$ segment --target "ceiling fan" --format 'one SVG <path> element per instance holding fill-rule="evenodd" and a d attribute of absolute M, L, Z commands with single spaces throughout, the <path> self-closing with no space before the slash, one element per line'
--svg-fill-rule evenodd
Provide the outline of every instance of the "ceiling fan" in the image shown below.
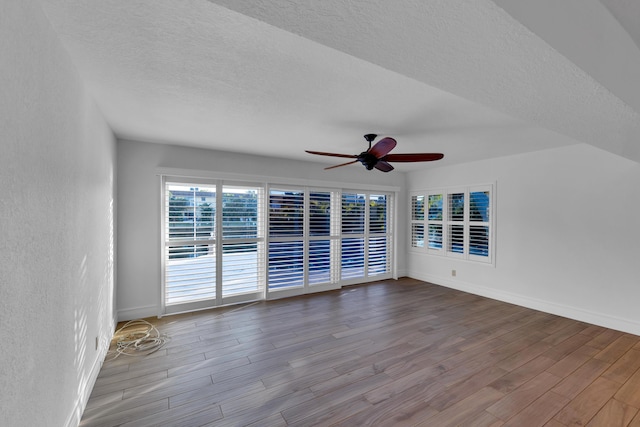
<path fill-rule="evenodd" d="M 384 172 L 388 172 L 394 169 L 390 162 L 418 162 L 433 161 L 442 159 L 444 155 L 440 153 L 418 153 L 388 154 L 397 144 L 396 140 L 390 137 L 385 137 L 378 141 L 375 145 L 371 146 L 372 142 L 377 136 L 376 134 L 367 134 L 363 136 L 369 144 L 368 150 L 356 155 L 343 154 L 324 152 L 305 150 L 306 152 L 311 154 L 335 157 L 352 158 L 356 160 L 324 168 L 326 170 L 344 166 L 358 162 L 362 163 L 367 170 L 377 169 Z"/>

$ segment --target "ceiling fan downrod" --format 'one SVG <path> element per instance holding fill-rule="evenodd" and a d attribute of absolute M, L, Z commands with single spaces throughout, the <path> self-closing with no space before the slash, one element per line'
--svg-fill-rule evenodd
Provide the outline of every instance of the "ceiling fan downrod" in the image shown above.
<path fill-rule="evenodd" d="M 369 149 L 370 151 L 372 144 L 371 146 L 373 139 L 374 141 L 377 136 L 377 134 L 365 134 L 364 136 L 365 140 L 369 143 Z"/>

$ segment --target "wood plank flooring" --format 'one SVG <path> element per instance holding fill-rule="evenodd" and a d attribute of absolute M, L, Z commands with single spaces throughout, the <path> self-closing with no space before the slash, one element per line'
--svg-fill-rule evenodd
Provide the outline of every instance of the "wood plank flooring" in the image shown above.
<path fill-rule="evenodd" d="M 484 426 L 621 426 L 640 427 L 640 337 L 405 278 L 351 287 L 337 291 L 148 320 L 172 338 L 160 351 L 145 357 L 122 357 L 105 361 L 84 414 L 81 426 Z"/>

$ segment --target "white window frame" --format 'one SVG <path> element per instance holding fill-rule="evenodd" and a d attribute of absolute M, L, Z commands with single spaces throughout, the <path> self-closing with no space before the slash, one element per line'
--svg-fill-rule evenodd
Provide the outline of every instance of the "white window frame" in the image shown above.
<path fill-rule="evenodd" d="M 223 230 L 223 221 L 221 217 L 218 222 L 218 237 L 219 246 L 217 263 L 219 267 L 217 267 L 219 283 L 220 295 L 218 302 L 219 305 L 225 305 L 261 299 L 264 297 L 265 287 L 265 266 L 263 262 L 266 242 L 265 213 L 263 209 L 258 208 L 257 213 L 257 237 L 239 239 L 233 238 L 225 238 Z M 222 262 L 223 251 L 224 245 L 243 244 L 251 244 L 254 243 L 258 246 L 258 252 L 257 256 L 258 268 L 256 272 L 257 276 L 257 289 L 253 291 L 225 296 L 222 290 L 224 285 L 223 276 L 224 270 L 224 266 Z M 255 188 L 258 193 L 258 206 L 263 205 L 266 196 L 265 187 L 263 183 L 225 180 L 218 180 L 220 197 L 217 198 L 217 210 L 222 216 L 224 213 L 223 204 L 224 192 L 225 188 L 234 187 L 238 188 L 251 187 Z"/>
<path fill-rule="evenodd" d="M 410 218 L 409 222 L 410 230 L 409 229 L 410 234 L 409 241 L 412 248 L 425 248 L 425 208 L 426 206 L 424 194 L 413 194 L 409 196 L 410 202 L 410 210 L 409 214 Z M 421 238 L 417 238 L 415 230 L 420 228 L 422 229 Z M 416 210 L 419 205 L 419 200 L 421 200 L 422 206 L 422 212 L 420 213 Z"/>
<path fill-rule="evenodd" d="M 302 285 L 282 288 L 269 288 L 268 283 L 265 284 L 266 299 L 274 299 L 330 290 L 339 289 L 341 285 L 339 273 L 340 269 L 339 262 L 340 258 L 339 247 L 339 231 L 340 223 L 339 206 L 335 202 L 340 200 L 340 191 L 336 189 L 318 187 L 298 186 L 294 184 L 268 184 L 265 198 L 266 224 L 265 267 L 267 271 L 267 283 L 268 281 L 269 251 L 269 244 L 272 242 L 303 241 L 304 263 L 304 276 Z M 271 236 L 269 232 L 269 222 L 268 213 L 271 190 L 280 191 L 295 191 L 304 193 L 304 217 L 303 236 L 287 237 Z M 309 252 L 310 242 L 315 240 L 329 240 L 331 261 L 330 272 L 330 279 L 327 283 L 309 284 Z M 330 236 L 310 236 L 309 212 L 310 206 L 310 196 L 312 192 L 331 193 L 330 222 Z"/>
<path fill-rule="evenodd" d="M 409 251 L 461 260 L 472 261 L 486 264 L 495 265 L 495 184 L 484 184 L 482 185 L 474 185 L 443 188 L 437 188 L 420 191 L 414 191 L 409 193 L 409 228 L 408 233 Z M 489 221 L 470 220 L 470 195 L 475 192 L 489 192 Z M 488 255 L 486 256 L 470 253 L 470 229 L 475 226 L 488 227 Z M 452 194 L 464 194 L 464 216 L 462 220 L 452 220 L 450 216 L 449 199 Z M 449 245 L 451 225 L 460 225 L 463 229 L 463 252 L 451 251 Z M 437 196 L 442 195 L 442 220 L 429 219 L 429 196 Z M 442 248 L 429 248 L 429 225 L 442 226 Z M 418 219 L 414 217 L 415 200 L 419 197 L 424 197 L 424 219 Z M 423 225 L 424 245 L 420 246 L 414 244 L 415 239 L 414 230 L 416 225 Z"/>
<path fill-rule="evenodd" d="M 335 289 L 347 285 L 363 283 L 395 277 L 396 261 L 396 252 L 394 234 L 397 225 L 394 219 L 396 214 L 398 191 L 377 190 L 372 186 L 367 189 L 346 189 L 333 187 L 298 185 L 294 182 L 283 184 L 232 179 L 228 180 L 211 176 L 193 177 L 185 175 L 160 174 L 161 198 L 160 214 L 161 234 L 161 291 L 159 316 L 178 313 L 255 300 L 273 299 Z M 167 249 L 171 244 L 166 235 L 167 217 L 166 196 L 167 186 L 173 184 L 187 184 L 208 186 L 216 188 L 215 237 L 202 242 L 216 246 L 216 263 L 215 298 L 199 300 L 167 305 L 166 296 Z M 268 250 L 271 237 L 269 233 L 269 195 L 271 189 L 280 190 L 304 191 L 304 286 L 269 290 L 268 285 L 268 271 L 269 265 Z M 259 191 L 258 234 L 257 239 L 225 239 L 222 232 L 223 199 L 224 189 L 229 186 L 254 187 Z M 261 246 L 258 269 L 259 282 L 257 291 L 225 296 L 223 290 L 223 271 L 222 248 L 225 243 L 251 243 L 255 240 Z M 370 274 L 368 259 L 369 244 L 370 200 L 371 195 L 384 195 L 386 199 L 386 232 L 371 235 L 371 237 L 386 237 L 386 273 Z M 361 234 L 342 234 L 342 193 L 365 194 L 365 232 Z M 342 238 L 363 237 L 365 254 L 364 277 L 342 279 Z M 309 242 L 316 240 L 330 240 L 330 280 L 326 283 L 309 284 Z M 309 223 L 310 203 L 310 195 L 314 192 L 331 193 L 330 236 L 311 236 Z"/>
<path fill-rule="evenodd" d="M 223 222 L 221 216 L 223 212 L 223 195 L 225 187 L 254 187 L 258 192 L 258 199 L 264 198 L 264 184 L 249 182 L 226 181 L 206 178 L 190 178 L 167 176 L 163 176 L 161 182 L 162 191 L 161 202 L 161 231 L 162 235 L 161 246 L 161 314 L 170 314 L 196 310 L 260 299 L 264 299 L 264 263 L 260 262 L 258 269 L 257 290 L 225 296 L 223 290 L 223 266 L 222 257 L 224 244 L 230 244 L 255 243 L 263 246 L 265 241 L 264 232 L 264 214 L 258 210 L 258 234 L 256 238 L 242 239 L 231 239 L 223 237 Z M 197 243 L 208 244 L 215 246 L 215 289 L 215 298 L 198 300 L 168 305 L 166 300 L 167 282 L 167 248 L 180 242 L 167 241 L 166 232 L 167 220 L 166 213 L 166 196 L 167 186 L 173 184 L 200 185 L 216 188 L 215 231 L 213 238 L 205 240 L 198 240 Z M 265 257 L 260 253 L 258 257 L 260 261 Z"/>
<path fill-rule="evenodd" d="M 339 224 L 340 240 L 340 248 L 344 239 L 357 239 L 362 238 L 364 246 L 364 256 L 363 275 L 351 278 L 343 278 L 340 270 L 340 278 L 342 285 L 347 285 L 365 283 L 369 281 L 382 280 L 393 277 L 395 258 L 394 230 L 395 226 L 394 220 L 395 206 L 395 196 L 394 192 L 369 190 L 344 189 L 340 194 L 339 200 L 340 206 L 340 215 L 342 212 L 342 196 L 345 194 L 356 194 L 364 196 L 365 206 L 364 228 L 363 233 L 342 233 L 342 217 Z M 386 236 L 388 255 L 386 273 L 371 275 L 369 271 L 369 248 L 370 238 Z M 370 206 L 369 204 L 371 195 L 384 195 L 386 198 L 386 233 L 370 234 Z M 342 266 L 342 253 L 340 263 Z"/>

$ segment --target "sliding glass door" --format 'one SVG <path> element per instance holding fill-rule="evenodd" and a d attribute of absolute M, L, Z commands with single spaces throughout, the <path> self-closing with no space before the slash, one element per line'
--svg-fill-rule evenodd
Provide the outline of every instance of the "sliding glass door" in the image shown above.
<path fill-rule="evenodd" d="M 353 192 L 343 192 L 341 203 L 342 218 L 341 225 L 341 277 L 343 284 L 360 283 L 367 280 L 383 278 L 391 273 L 391 263 L 392 236 L 390 224 L 389 205 L 390 196 L 385 194 L 377 194 Z"/>
<path fill-rule="evenodd" d="M 166 186 L 165 197 L 165 245 L 164 252 L 165 270 L 165 283 L 164 296 L 165 304 L 177 306 L 187 304 L 192 301 L 207 300 L 215 300 L 217 296 L 216 227 L 215 216 L 217 190 L 215 186 L 187 183 L 173 183 Z"/>
<path fill-rule="evenodd" d="M 320 287 L 339 281 L 339 215 L 338 198 L 336 192 L 318 190 L 309 192 L 309 206 L 308 210 L 309 216 L 307 249 L 308 253 L 308 282 L 310 287 Z"/>
<path fill-rule="evenodd" d="M 267 294 L 269 298 L 302 294 L 314 291 L 339 288 L 339 279 L 336 268 L 338 235 L 336 231 L 336 224 L 339 219 L 332 215 L 336 208 L 337 192 L 291 187 L 271 187 L 269 191 L 268 238 L 268 261 Z"/>
<path fill-rule="evenodd" d="M 208 181 L 178 179 L 164 182 L 164 203 L 163 308 L 163 313 L 174 313 L 264 298 L 264 237 L 261 214 L 263 188 L 259 186 L 231 185 Z"/>
<path fill-rule="evenodd" d="M 224 184 L 222 188 L 222 203 L 220 207 L 221 217 L 221 258 L 219 262 L 222 266 L 221 273 L 221 280 L 222 304 L 259 299 L 263 296 L 264 282 L 264 270 L 262 261 L 264 257 L 264 237 L 261 214 L 263 191 L 262 187 L 252 186 L 230 185 Z"/>
<path fill-rule="evenodd" d="M 171 178 L 165 177 L 163 181 L 163 270 L 162 313 L 175 313 L 252 300 L 278 298 L 338 288 L 344 285 L 391 277 L 392 237 L 390 222 L 391 195 L 365 192 L 345 192 L 335 189 L 329 189 L 207 180 Z"/>

